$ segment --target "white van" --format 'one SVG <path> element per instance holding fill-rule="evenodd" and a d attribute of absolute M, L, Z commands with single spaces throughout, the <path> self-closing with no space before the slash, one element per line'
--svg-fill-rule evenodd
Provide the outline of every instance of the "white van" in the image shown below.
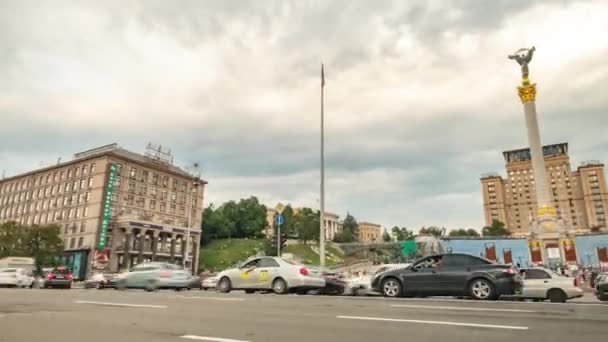
<path fill-rule="evenodd" d="M 7 286 L 16 287 L 29 288 L 33 287 L 34 279 L 30 271 L 23 268 L 0 268 L 0 286 Z"/>

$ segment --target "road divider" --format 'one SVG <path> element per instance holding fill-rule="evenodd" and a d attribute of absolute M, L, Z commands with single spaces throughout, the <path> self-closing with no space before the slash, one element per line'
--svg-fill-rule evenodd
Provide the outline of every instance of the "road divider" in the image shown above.
<path fill-rule="evenodd" d="M 87 301 L 77 300 L 79 301 L 74 301 L 74 303 L 79 304 L 86 304 L 93 305 L 106 306 L 125 307 L 146 308 L 166 309 L 168 307 L 164 305 L 159 305 L 137 304 L 123 303 L 103 302 L 91 301 Z"/>
<path fill-rule="evenodd" d="M 377 317 L 353 316 L 336 316 L 336 318 L 341 319 L 359 320 L 378 321 L 392 322 L 425 324 L 446 325 L 450 326 L 471 327 L 494 329 L 521 330 L 527 330 L 530 329 L 526 326 L 517 326 L 503 325 L 485 324 L 469 323 L 457 322 L 435 321 L 404 319 L 387 318 Z"/>
<path fill-rule="evenodd" d="M 437 306 L 415 305 L 397 304 L 393 304 L 389 307 L 406 308 L 424 309 L 447 310 L 452 310 L 475 311 L 481 311 L 502 312 L 525 313 L 535 313 L 538 312 L 533 310 L 515 309 L 509 309 L 487 308 L 476 308 L 468 307 L 446 306 Z"/>
<path fill-rule="evenodd" d="M 210 337 L 194 335 L 184 335 L 179 337 L 186 339 L 205 341 L 218 342 L 249 342 L 251 341 L 241 340 L 231 339 L 215 337 Z"/>

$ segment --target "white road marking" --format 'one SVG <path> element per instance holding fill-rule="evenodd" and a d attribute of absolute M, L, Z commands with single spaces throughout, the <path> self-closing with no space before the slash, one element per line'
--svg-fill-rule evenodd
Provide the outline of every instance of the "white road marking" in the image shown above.
<path fill-rule="evenodd" d="M 530 329 L 526 326 L 518 326 L 500 325 L 488 324 L 466 323 L 457 322 L 437 321 L 416 320 L 406 319 L 398 319 L 390 318 L 374 317 L 352 316 L 336 316 L 336 318 L 343 319 L 361 320 L 380 321 L 394 322 L 409 323 L 430 324 L 445 325 L 455 326 L 472 327 L 487 328 L 498 329 L 521 330 L 527 330 Z"/>
<path fill-rule="evenodd" d="M 170 299 L 189 299 L 206 300 L 227 301 L 245 301 L 245 299 L 243 298 L 237 298 L 225 297 L 227 298 L 221 297 L 213 297 L 193 296 L 171 296 Z"/>
<path fill-rule="evenodd" d="M 231 339 L 214 337 L 210 337 L 193 335 L 184 335 L 179 337 L 183 338 L 188 339 L 205 341 L 218 342 L 249 342 L 251 341 L 239 340 Z"/>
<path fill-rule="evenodd" d="M 139 304 L 119 303 L 107 302 L 85 301 L 77 300 L 79 301 L 74 301 L 74 303 L 81 304 L 88 304 L 95 305 L 108 306 L 129 307 L 150 308 L 164 309 L 168 307 L 164 305 L 155 305 Z"/>
<path fill-rule="evenodd" d="M 415 305 L 405 305 L 395 304 L 389 306 L 393 307 L 412 308 L 430 309 L 447 310 L 457 310 L 480 311 L 485 311 L 506 312 L 529 313 L 533 313 L 538 312 L 533 310 L 511 309 L 505 309 L 483 308 L 460 307 L 452 306 L 437 306 Z"/>

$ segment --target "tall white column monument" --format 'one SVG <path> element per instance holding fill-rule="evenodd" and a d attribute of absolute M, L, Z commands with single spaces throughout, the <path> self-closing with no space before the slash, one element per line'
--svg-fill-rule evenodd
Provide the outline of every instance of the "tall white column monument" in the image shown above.
<path fill-rule="evenodd" d="M 528 66 L 531 60 L 536 47 L 519 49 L 513 54 L 507 57 L 516 61 L 521 66 L 522 82 L 518 88 L 518 94 L 523 105 L 526 124 L 534 177 L 538 211 L 532 226 L 535 234 L 551 233 L 556 232 L 558 223 L 555 210 L 553 206 L 549 190 L 549 186 L 540 136 L 535 102 L 536 90 L 536 83 L 530 83 Z"/>

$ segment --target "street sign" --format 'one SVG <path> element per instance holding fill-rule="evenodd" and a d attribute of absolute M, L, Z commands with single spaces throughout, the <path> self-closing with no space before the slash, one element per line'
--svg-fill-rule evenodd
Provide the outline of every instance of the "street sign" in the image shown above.
<path fill-rule="evenodd" d="M 276 210 L 278 214 L 282 214 L 283 211 L 285 207 L 282 203 L 278 203 L 275 208 L 275 210 Z"/>
<path fill-rule="evenodd" d="M 282 225 L 284 223 L 284 219 L 282 215 L 281 216 L 280 214 L 275 217 L 275 223 L 278 225 Z"/>

